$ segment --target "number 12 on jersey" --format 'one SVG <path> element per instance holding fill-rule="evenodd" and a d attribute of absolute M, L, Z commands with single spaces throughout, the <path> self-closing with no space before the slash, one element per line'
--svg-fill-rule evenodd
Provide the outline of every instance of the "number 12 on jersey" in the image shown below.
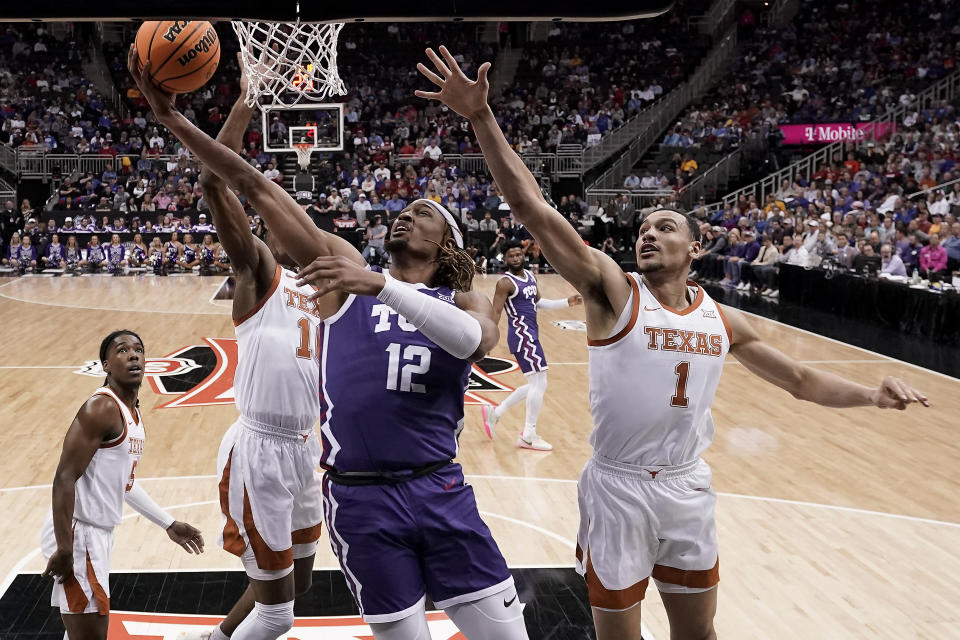
<path fill-rule="evenodd" d="M 386 347 L 389 357 L 386 385 L 386 390 L 419 393 L 426 393 L 425 385 L 411 381 L 414 374 L 425 374 L 430 370 L 431 354 L 429 348 L 419 345 L 407 345 L 404 349 L 399 343 L 391 343 Z"/>

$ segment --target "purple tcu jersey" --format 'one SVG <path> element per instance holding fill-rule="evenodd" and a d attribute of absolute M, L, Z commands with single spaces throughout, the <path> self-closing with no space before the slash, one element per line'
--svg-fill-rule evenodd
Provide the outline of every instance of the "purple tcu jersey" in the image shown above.
<path fill-rule="evenodd" d="M 115 264 L 121 262 L 125 256 L 125 248 L 122 244 L 118 245 L 109 244 L 106 249 L 107 253 L 108 261 Z"/>
<path fill-rule="evenodd" d="M 457 436 L 463 425 L 465 394 L 471 363 L 448 354 L 376 297 L 351 295 L 337 314 L 324 321 L 319 328 L 322 424 L 320 433 L 323 447 L 321 466 L 339 471 L 383 471 L 409 469 L 456 457 Z M 453 291 L 445 287 L 429 288 L 417 284 L 420 293 L 454 304 Z"/>
<path fill-rule="evenodd" d="M 536 279 L 530 271 L 524 270 L 522 278 L 508 272 L 503 276 L 509 278 L 514 287 L 514 292 L 506 299 L 504 307 L 508 320 L 507 342 L 509 350 L 516 358 L 523 374 L 546 370 L 547 364 L 539 338 L 536 306 L 538 294 Z"/>
<path fill-rule="evenodd" d="M 182 259 L 186 263 L 192 263 L 196 258 L 196 252 L 194 248 L 190 245 L 184 245 L 184 249 Z"/>
<path fill-rule="evenodd" d="M 87 260 L 90 262 L 96 262 L 98 263 L 104 261 L 105 259 L 104 253 L 102 245 L 89 245 L 87 252 Z"/>

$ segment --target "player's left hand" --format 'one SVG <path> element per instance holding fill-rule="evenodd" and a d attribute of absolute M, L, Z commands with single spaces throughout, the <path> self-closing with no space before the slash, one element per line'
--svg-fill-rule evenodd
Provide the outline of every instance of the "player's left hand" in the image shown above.
<path fill-rule="evenodd" d="M 204 549 L 204 543 L 202 535 L 200 531 L 191 525 L 180 521 L 175 521 L 166 531 L 171 540 L 182 547 L 189 553 L 202 553 Z"/>
<path fill-rule="evenodd" d="M 477 69 L 477 80 L 472 81 L 466 77 L 456 60 L 446 47 L 441 45 L 439 49 L 442 59 L 430 48 L 426 49 L 426 54 L 435 67 L 436 72 L 421 63 L 417 63 L 417 69 L 430 81 L 439 87 L 441 91 L 433 92 L 418 90 L 414 92 L 417 97 L 439 100 L 461 116 L 471 119 L 487 109 L 487 97 L 489 86 L 487 75 L 492 64 L 485 62 Z"/>
<path fill-rule="evenodd" d="M 162 120 L 172 114 L 175 95 L 160 90 L 150 79 L 150 68 L 151 64 L 149 60 L 144 64 L 143 69 L 138 69 L 138 62 L 139 58 L 135 44 L 131 44 L 128 54 L 127 61 L 128 70 L 141 93 L 147 101 L 158 120 Z"/>
<path fill-rule="evenodd" d="M 583 304 L 583 297 L 578 294 L 567 297 L 568 306 L 572 307 L 577 306 Z"/>
<path fill-rule="evenodd" d="M 929 402 L 926 396 L 900 379 L 892 376 L 886 376 L 880 386 L 872 393 L 872 403 L 879 408 L 893 408 L 904 411 L 911 403 L 918 403 L 929 408 Z"/>
<path fill-rule="evenodd" d="M 320 256 L 299 271 L 297 286 L 311 285 L 317 290 L 309 298 L 317 299 L 333 291 L 338 290 L 350 294 L 370 296 L 376 296 L 381 292 L 386 283 L 385 275 L 366 268 L 362 265 L 344 256 Z"/>

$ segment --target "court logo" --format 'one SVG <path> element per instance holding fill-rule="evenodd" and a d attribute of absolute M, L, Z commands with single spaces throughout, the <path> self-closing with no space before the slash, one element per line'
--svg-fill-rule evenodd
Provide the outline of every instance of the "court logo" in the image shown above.
<path fill-rule="evenodd" d="M 185 346 L 162 358 L 148 358 L 146 365 L 146 378 L 157 394 L 176 397 L 163 404 L 158 408 L 181 408 L 203 406 L 232 405 L 235 399 L 233 384 L 238 357 L 237 342 L 235 338 L 203 338 L 204 344 Z M 495 378 L 519 368 L 516 361 L 493 357 L 487 357 L 472 366 L 468 386 L 465 393 L 465 404 L 492 404 L 480 393 L 489 392 L 509 392 L 514 389 Z M 73 373 L 101 378 L 105 375 L 99 361 L 89 361 Z"/>
<path fill-rule="evenodd" d="M 110 611 L 110 640 L 176 640 L 183 632 L 209 631 L 224 618 L 192 615 L 159 614 Z M 372 632 L 359 616 L 344 616 L 340 617 L 312 617 L 296 618 L 292 630 L 280 637 L 289 640 L 352 640 L 373 638 Z M 464 638 L 443 612 L 426 612 L 427 623 L 432 638 L 439 640 L 458 640 Z"/>
<path fill-rule="evenodd" d="M 554 325 L 563 330 L 569 330 L 586 332 L 586 326 L 585 322 L 577 320 L 561 320 L 553 322 Z"/>

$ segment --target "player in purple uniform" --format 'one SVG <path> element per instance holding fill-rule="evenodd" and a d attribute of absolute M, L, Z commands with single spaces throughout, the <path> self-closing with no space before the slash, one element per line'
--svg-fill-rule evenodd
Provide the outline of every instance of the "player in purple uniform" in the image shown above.
<path fill-rule="evenodd" d="M 359 252 L 342 238 L 321 231 L 281 186 L 274 183 L 225 146 L 214 141 L 173 108 L 172 100 L 149 81 L 150 63 L 138 70 L 136 49 L 131 47 L 127 66 L 160 123 L 192 151 L 206 167 L 243 193 L 287 253 L 303 267 L 301 278 L 318 288 L 310 303 L 324 320 L 313 344 L 321 364 L 322 428 L 325 517 L 332 544 L 360 610 L 378 640 L 425 640 L 430 637 L 423 608 L 427 594 L 451 618 L 469 640 L 527 640 L 519 598 L 505 562 L 478 510 L 472 488 L 465 484 L 460 466 L 452 461 L 457 452 L 457 436 L 463 425 L 463 403 L 471 362 L 482 359 L 500 338 L 489 299 L 471 290 L 474 269 L 455 219 L 443 206 L 428 200 L 415 200 L 397 215 L 388 247 L 393 261 L 390 274 L 369 269 Z M 289 604 L 289 624 L 293 618 L 292 600 Z M 275 636 L 245 635 L 259 640 Z"/>
<path fill-rule="evenodd" d="M 536 279 L 532 272 L 524 268 L 524 247 L 518 240 L 505 243 L 503 256 L 509 270 L 497 282 L 493 305 L 497 322 L 505 309 L 508 319 L 507 341 L 508 347 L 527 379 L 527 383 L 517 388 L 497 407 L 482 404 L 483 425 L 488 436 L 493 440 L 496 423 L 511 406 L 526 399 L 526 416 L 524 430 L 518 438 L 518 447 L 548 452 L 554 448 L 537 433 L 536 425 L 547 384 L 547 363 L 539 337 L 537 314 L 538 309 L 554 309 L 582 304 L 582 296 L 574 295 L 564 299 L 542 299 Z"/>

